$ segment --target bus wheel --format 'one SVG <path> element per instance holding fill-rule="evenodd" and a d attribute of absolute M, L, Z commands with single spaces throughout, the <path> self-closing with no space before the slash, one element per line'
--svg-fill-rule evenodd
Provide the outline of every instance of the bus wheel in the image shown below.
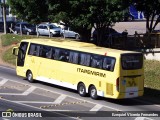
<path fill-rule="evenodd" d="M 84 84 L 82 83 L 81 82 L 78 86 L 78 92 L 80 96 L 85 97 L 86 95 L 86 89 Z"/>
<path fill-rule="evenodd" d="M 96 100 L 98 97 L 97 92 L 97 88 L 96 90 L 95 86 L 91 86 L 89 90 L 89 93 L 91 98 Z"/>
<path fill-rule="evenodd" d="M 33 77 L 33 75 L 31 71 L 28 71 L 27 73 L 27 77 L 26 75 L 28 81 L 32 83 L 34 82 Z"/>

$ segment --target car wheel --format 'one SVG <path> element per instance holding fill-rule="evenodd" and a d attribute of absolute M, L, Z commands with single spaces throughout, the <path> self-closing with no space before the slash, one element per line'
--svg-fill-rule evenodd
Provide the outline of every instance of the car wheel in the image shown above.
<path fill-rule="evenodd" d="M 97 88 L 96 90 L 95 86 L 91 86 L 89 90 L 89 93 L 91 98 L 96 100 L 98 97 L 97 92 Z"/>
<path fill-rule="evenodd" d="M 80 96 L 85 97 L 86 95 L 86 89 L 84 84 L 82 83 L 81 82 L 78 86 L 78 92 Z"/>
<path fill-rule="evenodd" d="M 80 38 L 78 34 L 76 34 L 75 37 L 76 41 L 77 40 Z"/>
<path fill-rule="evenodd" d="M 31 71 L 28 71 L 26 76 L 28 81 L 31 83 L 33 83 L 34 82 L 33 77 L 33 75 Z"/>

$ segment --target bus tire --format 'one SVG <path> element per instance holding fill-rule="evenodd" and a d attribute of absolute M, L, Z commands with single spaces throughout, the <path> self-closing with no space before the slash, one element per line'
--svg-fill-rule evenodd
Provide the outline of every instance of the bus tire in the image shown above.
<path fill-rule="evenodd" d="M 78 86 L 78 92 L 80 96 L 85 97 L 86 95 L 86 89 L 84 84 L 82 83 L 81 82 Z"/>
<path fill-rule="evenodd" d="M 31 83 L 33 83 L 34 82 L 33 77 L 33 75 L 31 71 L 28 71 L 26 76 L 28 81 Z"/>
<path fill-rule="evenodd" d="M 89 90 L 89 94 L 91 98 L 95 100 L 98 99 L 97 90 L 95 86 L 91 86 Z"/>

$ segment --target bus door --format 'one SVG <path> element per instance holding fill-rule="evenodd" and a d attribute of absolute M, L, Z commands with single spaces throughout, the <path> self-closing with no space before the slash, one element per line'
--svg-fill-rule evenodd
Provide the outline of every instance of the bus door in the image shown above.
<path fill-rule="evenodd" d="M 39 65 L 38 76 L 43 77 L 51 79 L 49 78 L 55 78 L 55 74 L 56 75 L 54 71 L 55 71 L 55 67 L 54 62 L 52 59 L 53 59 L 53 52 L 54 52 L 53 48 L 49 46 L 41 45 L 40 50 L 39 57 L 40 57 L 39 61 Z"/>
<path fill-rule="evenodd" d="M 26 56 L 26 52 L 28 47 L 28 42 L 21 42 L 18 53 L 17 60 L 17 67 L 16 68 L 17 74 L 21 76 L 25 74 L 24 67 L 25 60 Z"/>
<path fill-rule="evenodd" d="M 143 61 L 143 55 L 141 54 L 137 54 L 137 53 L 135 54 L 123 54 L 121 57 L 121 66 L 122 64 L 121 73 L 120 71 L 121 76 L 119 80 L 119 85 L 120 83 L 119 88 L 120 86 L 119 91 L 125 93 L 125 97 L 134 97 L 138 96 L 138 92 L 140 91 L 143 91 L 144 85 L 144 78 Z"/>
<path fill-rule="evenodd" d="M 26 59 L 26 69 L 32 70 L 31 71 L 33 75 L 34 80 L 37 76 L 38 72 L 38 71 L 40 67 L 40 59 L 39 55 L 40 51 L 39 53 L 40 49 L 40 45 L 32 43 L 31 42 L 30 46 L 27 58 Z"/>

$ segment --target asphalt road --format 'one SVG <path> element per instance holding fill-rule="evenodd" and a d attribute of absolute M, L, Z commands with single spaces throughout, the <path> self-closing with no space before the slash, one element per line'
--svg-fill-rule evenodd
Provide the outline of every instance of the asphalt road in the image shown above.
<path fill-rule="evenodd" d="M 108 119 L 115 120 L 129 120 L 127 119 L 134 120 L 158 120 L 160 117 L 160 103 L 152 101 L 143 97 L 133 99 L 117 100 L 102 98 L 98 100 L 93 100 L 88 97 L 80 97 L 77 92 L 72 90 L 41 82 L 31 83 L 20 77 L 16 76 L 16 70 L 8 67 L 0 66 L 0 111 L 5 112 L 9 109 L 14 110 L 12 111 L 17 112 L 22 115 L 23 114 L 27 115 L 31 113 L 35 113 L 40 112 L 43 118 L 30 118 L 31 119 L 52 119 L 53 116 L 56 119 L 77 119 L 94 120 L 92 119 L 104 120 Z M 1 120 L 13 120 L 22 119 L 22 118 L 18 117 L 14 118 L 15 116 L 7 118 L 1 116 Z M 24 120 L 28 118 L 23 118 Z"/>

